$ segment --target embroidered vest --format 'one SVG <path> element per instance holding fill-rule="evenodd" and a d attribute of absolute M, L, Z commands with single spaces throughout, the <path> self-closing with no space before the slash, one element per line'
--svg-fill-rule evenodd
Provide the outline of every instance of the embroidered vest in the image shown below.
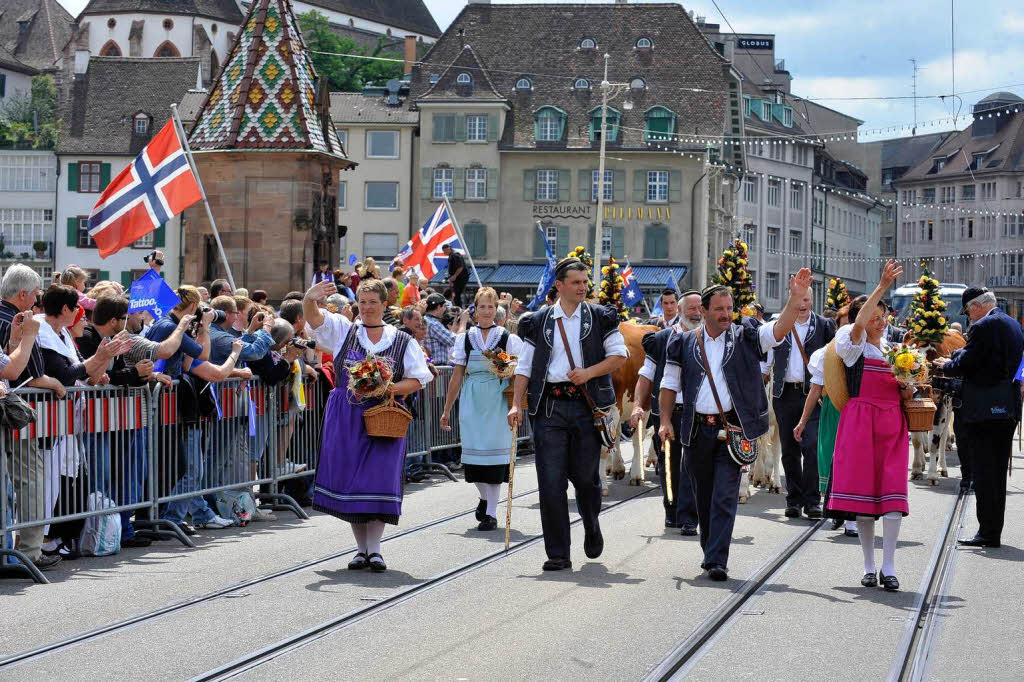
<path fill-rule="evenodd" d="M 809 319 L 809 324 L 804 344 L 806 356 L 809 360 L 811 355 L 820 348 L 825 346 L 835 337 L 835 326 L 831 321 L 812 312 Z M 799 353 L 793 342 L 794 331 L 788 334 L 782 343 L 774 349 L 773 382 L 773 397 L 777 398 L 781 396 L 783 391 L 786 373 L 791 353 Z M 810 371 L 804 370 L 804 395 L 810 390 Z"/>

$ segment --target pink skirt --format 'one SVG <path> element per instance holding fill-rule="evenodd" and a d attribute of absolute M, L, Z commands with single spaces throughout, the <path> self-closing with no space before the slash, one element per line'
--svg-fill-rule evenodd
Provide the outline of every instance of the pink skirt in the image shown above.
<path fill-rule="evenodd" d="M 867 359 L 865 363 L 860 395 L 851 399 L 842 410 L 837 433 L 830 495 L 827 504 L 827 515 L 834 518 L 849 518 L 855 516 L 879 517 L 892 511 L 908 515 L 908 475 L 909 445 L 907 424 L 902 411 L 898 386 L 888 364 L 882 361 Z"/>

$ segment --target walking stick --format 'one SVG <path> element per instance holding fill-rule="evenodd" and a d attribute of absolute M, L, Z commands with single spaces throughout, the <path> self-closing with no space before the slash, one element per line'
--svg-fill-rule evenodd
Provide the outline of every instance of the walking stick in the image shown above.
<path fill-rule="evenodd" d="M 674 503 L 674 498 L 671 471 L 670 462 L 670 443 L 667 439 L 663 441 L 664 460 L 665 482 L 667 499 L 670 503 Z"/>
<path fill-rule="evenodd" d="M 505 545 L 505 550 L 508 551 L 510 543 L 510 539 L 512 508 L 514 479 L 515 460 L 517 455 L 518 437 L 517 429 L 513 426 L 512 431 L 512 443 L 509 466 L 508 495 L 506 509 L 506 522 Z"/>

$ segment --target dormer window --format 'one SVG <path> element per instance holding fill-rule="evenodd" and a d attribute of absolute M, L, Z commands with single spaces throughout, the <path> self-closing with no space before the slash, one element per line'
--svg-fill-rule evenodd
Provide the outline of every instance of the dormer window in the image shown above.
<path fill-rule="evenodd" d="M 583 78 L 575 79 L 574 85 L 574 89 L 581 90 L 590 90 L 590 83 L 587 79 Z"/>
<path fill-rule="evenodd" d="M 148 133 L 149 127 L 149 118 L 147 114 L 143 113 L 139 113 L 134 117 L 133 124 L 133 131 L 135 135 L 144 135 Z"/>
<path fill-rule="evenodd" d="M 580 44 L 580 49 L 585 50 L 591 50 L 596 49 L 596 41 L 591 38 L 584 38 Z"/>
<path fill-rule="evenodd" d="M 641 91 L 646 89 L 646 81 L 642 78 L 638 77 L 634 78 L 630 81 L 630 89 L 634 90 Z"/>
<path fill-rule="evenodd" d="M 771 118 L 771 106 L 772 106 L 770 101 L 761 101 L 761 119 L 766 122 L 769 122 Z"/>
<path fill-rule="evenodd" d="M 637 49 L 653 49 L 653 44 L 652 40 L 646 37 L 641 37 L 636 41 L 635 45 Z"/>
<path fill-rule="evenodd" d="M 674 127 L 676 116 L 674 112 L 662 106 L 655 106 L 645 112 L 645 130 L 644 135 L 647 142 L 668 140 L 674 133 Z"/>
<path fill-rule="evenodd" d="M 557 142 L 561 141 L 564 134 L 566 124 L 567 114 L 562 110 L 552 106 L 546 106 L 539 109 L 535 112 L 535 141 L 540 142 Z"/>
<path fill-rule="evenodd" d="M 792 127 L 793 123 L 793 111 L 791 107 L 783 107 L 783 125 L 787 127 Z"/>
<path fill-rule="evenodd" d="M 456 81 L 457 85 L 472 85 L 472 78 L 470 74 L 465 72 L 461 72 L 463 73 L 458 74 Z"/>
<path fill-rule="evenodd" d="M 532 86 L 531 81 L 527 78 L 521 78 L 516 81 L 515 86 L 515 90 L 525 92 L 532 91 Z"/>

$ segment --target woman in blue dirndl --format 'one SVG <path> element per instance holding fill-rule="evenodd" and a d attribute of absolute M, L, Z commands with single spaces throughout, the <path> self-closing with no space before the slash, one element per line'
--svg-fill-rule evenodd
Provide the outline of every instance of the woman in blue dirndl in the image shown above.
<path fill-rule="evenodd" d="M 391 393 L 400 397 L 417 391 L 433 379 L 422 351 L 410 336 L 381 321 L 388 292 L 381 280 L 371 279 L 360 283 L 357 292 L 360 322 L 355 324 L 344 315 L 320 310 L 317 304 L 336 291 L 333 282 L 321 282 L 310 288 L 303 300 L 304 317 L 319 345 L 333 352 L 337 379 L 336 388 L 330 393 L 325 411 L 321 453 L 318 464 L 313 499 L 313 508 L 351 523 L 358 551 L 347 567 L 354 570 L 368 568 L 377 572 L 387 570 L 379 551 L 385 524 L 397 524 L 401 512 L 405 438 L 381 438 L 368 436 L 362 417 L 367 409 L 380 404 L 384 399 L 361 399 L 349 391 L 347 369 L 370 355 L 387 359 L 393 368 Z"/>
<path fill-rule="evenodd" d="M 497 528 L 496 511 L 502 483 L 508 481 L 512 437 L 507 425 L 507 402 L 503 394 L 509 380 L 499 378 L 490 371 L 491 362 L 483 355 L 483 351 L 504 351 L 511 355 L 519 355 L 522 344 L 519 338 L 494 323 L 499 295 L 493 288 L 484 287 L 475 296 L 476 326 L 457 336 L 453 348 L 453 372 L 440 422 L 442 429 L 449 430 L 450 411 L 455 400 L 459 398 L 459 424 L 466 483 L 475 483 L 481 497 L 475 514 L 479 530 L 488 531 Z"/>

